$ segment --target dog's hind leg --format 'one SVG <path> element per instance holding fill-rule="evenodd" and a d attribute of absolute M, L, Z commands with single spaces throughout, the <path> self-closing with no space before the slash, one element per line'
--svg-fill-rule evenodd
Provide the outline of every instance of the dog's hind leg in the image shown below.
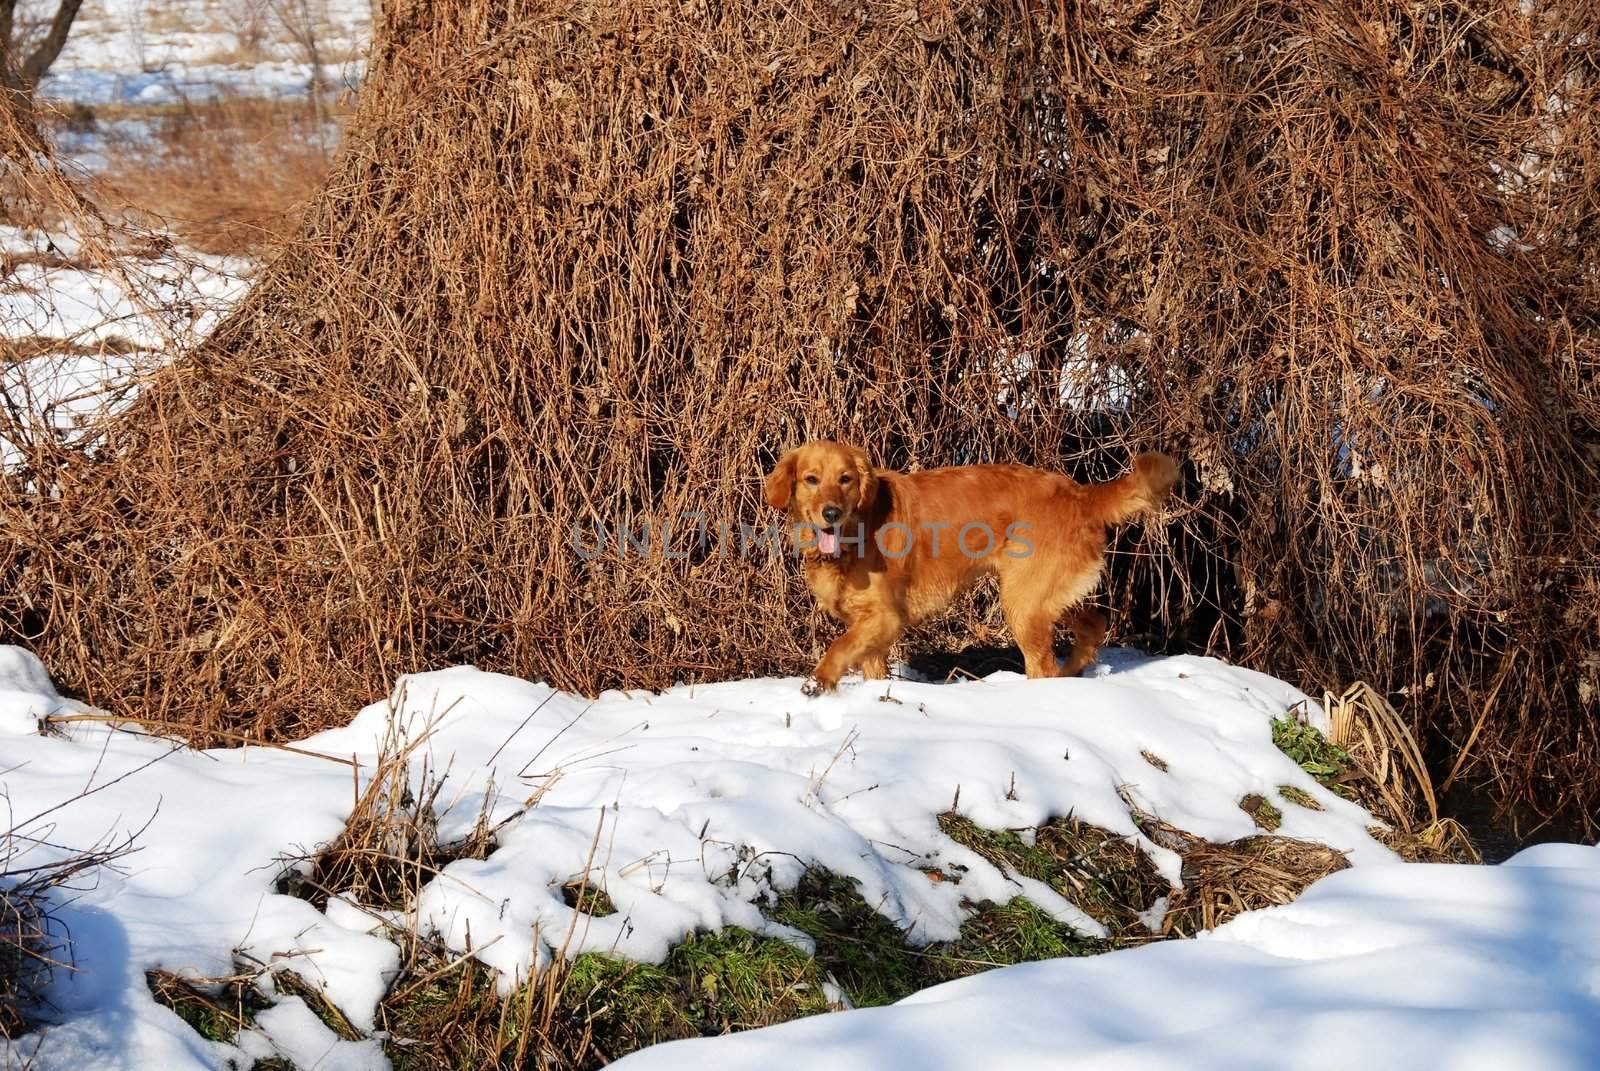
<path fill-rule="evenodd" d="M 1057 660 L 1054 647 L 1055 627 L 1066 609 L 1081 602 L 1098 585 L 1099 571 L 1096 556 L 1084 554 L 1085 563 L 1063 560 L 1059 554 L 1039 554 L 1031 558 L 1015 558 L 998 567 L 1002 608 L 1013 635 L 1024 656 L 1028 678 L 1076 675 L 1087 663 L 1074 657 L 1065 667 Z M 1093 631 L 1096 619 L 1102 627 L 1105 620 L 1091 610 L 1086 618 L 1074 617 L 1074 628 L 1093 642 L 1086 645 L 1091 654 L 1105 633 Z"/>
<path fill-rule="evenodd" d="M 1001 589 L 1002 608 L 1009 628 L 1024 657 L 1026 673 L 1029 678 L 1061 676 L 1061 668 L 1054 651 L 1054 634 L 1061 607 L 1055 600 L 1048 584 L 1027 583 L 1029 578 L 1012 575 L 1002 580 Z"/>
<path fill-rule="evenodd" d="M 1108 622 L 1103 614 L 1093 608 L 1081 607 L 1068 614 L 1067 623 L 1073 638 L 1073 650 L 1062 669 L 1062 676 L 1077 676 L 1097 658 L 1098 647 L 1105 641 L 1108 630 Z"/>
<path fill-rule="evenodd" d="M 1053 677 L 1059 675 L 1060 667 L 1054 652 L 1054 618 L 1034 611 L 1014 612 L 1008 609 L 1006 615 L 1008 623 L 1015 639 L 1023 654 L 1027 677 L 1032 678 Z"/>

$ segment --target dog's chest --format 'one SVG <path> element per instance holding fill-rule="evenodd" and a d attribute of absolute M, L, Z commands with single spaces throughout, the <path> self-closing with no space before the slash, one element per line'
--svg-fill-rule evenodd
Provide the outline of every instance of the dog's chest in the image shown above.
<path fill-rule="evenodd" d="M 858 594 L 861 585 L 851 583 L 849 574 L 837 564 L 831 561 L 815 561 L 806 564 L 805 572 L 808 585 L 819 606 L 832 617 L 839 621 L 848 622 L 852 616 L 852 596 Z"/>

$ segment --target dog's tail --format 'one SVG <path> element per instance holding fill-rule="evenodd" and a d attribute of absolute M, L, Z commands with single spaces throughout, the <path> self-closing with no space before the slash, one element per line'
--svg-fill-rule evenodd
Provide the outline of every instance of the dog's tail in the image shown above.
<path fill-rule="evenodd" d="M 1179 464 L 1171 457 L 1163 453 L 1150 452 L 1139 455 L 1132 471 L 1113 481 L 1091 485 L 1087 489 L 1087 503 L 1090 513 L 1099 517 L 1108 525 L 1122 524 L 1156 509 L 1166 500 L 1179 476 Z"/>

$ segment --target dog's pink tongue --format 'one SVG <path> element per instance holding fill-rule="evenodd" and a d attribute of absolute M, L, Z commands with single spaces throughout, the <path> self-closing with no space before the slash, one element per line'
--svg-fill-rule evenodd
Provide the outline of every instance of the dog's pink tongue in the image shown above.
<path fill-rule="evenodd" d="M 831 531 L 821 530 L 818 536 L 818 549 L 822 554 L 832 555 L 837 553 L 839 545 L 839 540 L 837 535 Z"/>

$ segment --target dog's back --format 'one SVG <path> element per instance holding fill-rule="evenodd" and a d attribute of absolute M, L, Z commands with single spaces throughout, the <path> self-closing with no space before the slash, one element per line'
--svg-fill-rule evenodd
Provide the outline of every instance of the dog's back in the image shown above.
<path fill-rule="evenodd" d="M 886 518 L 913 526 L 947 524 L 953 532 L 966 525 L 985 526 L 998 533 L 1013 523 L 1026 523 L 1036 531 L 1062 531 L 1120 525 L 1159 508 L 1170 494 L 1179 476 L 1178 462 L 1166 454 L 1151 452 L 1138 456 L 1132 470 L 1118 479 L 1098 484 L 1081 484 L 1062 474 L 1019 464 L 983 464 L 936 468 L 910 474 L 883 473 L 879 476 L 890 488 L 894 503 Z"/>
<path fill-rule="evenodd" d="M 1161 506 L 1177 481 L 1177 463 L 1165 454 L 1150 453 L 1139 456 L 1132 471 L 1115 481 L 1082 485 L 1061 474 L 1017 464 L 986 464 L 932 469 L 910 474 L 886 473 L 879 475 L 890 504 L 874 525 L 887 572 L 901 574 L 908 618 L 915 621 L 937 612 L 976 577 L 988 574 L 1037 576 L 1043 586 L 1059 587 L 1074 603 L 1098 583 L 1108 526 L 1124 523 Z"/>

